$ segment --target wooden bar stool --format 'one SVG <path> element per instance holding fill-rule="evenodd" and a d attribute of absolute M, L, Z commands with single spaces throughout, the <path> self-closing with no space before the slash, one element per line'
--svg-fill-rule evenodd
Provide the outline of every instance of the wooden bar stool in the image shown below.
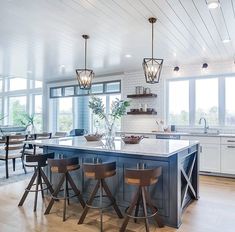
<path fill-rule="evenodd" d="M 49 154 L 37 155 L 26 155 L 25 157 L 25 161 L 24 163 L 25 167 L 33 167 L 34 169 L 34 173 L 27 187 L 26 188 L 24 193 L 18 205 L 18 206 L 22 206 L 27 197 L 29 192 L 35 192 L 34 209 L 34 211 L 36 211 L 37 205 L 38 192 L 41 192 L 42 198 L 44 198 L 44 190 L 48 190 L 52 193 L 54 191 L 51 184 L 50 183 L 42 168 L 46 166 L 47 166 L 47 160 L 48 158 L 52 158 L 54 157 L 54 153 L 47 153 Z M 32 186 L 35 186 L 35 189 L 31 190 Z M 45 183 L 46 187 L 42 188 Z M 34 183 L 36 179 L 36 183 L 34 185 Z M 39 190 L 39 186 L 40 184 L 40 188 Z"/>
<path fill-rule="evenodd" d="M 83 211 L 79 221 L 78 224 L 82 224 L 83 223 L 88 212 L 89 208 L 98 209 L 100 210 L 100 221 L 101 219 L 100 227 L 100 231 L 103 231 L 103 210 L 108 207 L 113 206 L 113 207 L 117 214 L 119 218 L 123 218 L 122 214 L 118 207 L 116 203 L 116 201 L 108 187 L 107 183 L 105 182 L 105 178 L 111 177 L 115 175 L 116 175 L 116 162 L 112 162 L 108 163 L 89 163 L 91 164 L 85 163 L 83 165 L 83 169 L 85 176 L 92 179 L 97 180 L 97 182 L 89 198 Z M 103 197 L 108 197 L 111 203 L 107 205 L 103 205 Z M 99 198 L 99 206 L 93 206 L 92 203 L 95 198 Z M 98 190 L 100 190 L 100 194 L 96 196 L 96 194 Z M 104 190 L 107 195 L 103 195 L 103 190 Z"/>
<path fill-rule="evenodd" d="M 52 194 L 52 196 L 48 206 L 45 212 L 45 215 L 50 213 L 50 211 L 56 199 L 57 200 L 64 200 L 63 217 L 63 221 L 67 220 L 66 219 L 66 203 L 67 201 L 69 205 L 69 199 L 73 197 L 77 196 L 83 208 L 85 207 L 85 203 L 80 192 L 76 186 L 69 172 L 77 170 L 80 168 L 79 162 L 78 158 L 74 157 L 75 158 L 59 159 L 48 159 L 48 163 L 50 167 L 52 173 L 58 173 L 62 174 L 62 175 L 55 190 Z M 69 190 L 68 185 L 69 183 L 71 187 L 75 194 L 76 195 L 69 196 Z M 58 197 L 58 195 L 62 187 L 62 185 L 64 189 L 64 193 L 63 197 Z"/>
<path fill-rule="evenodd" d="M 163 227 L 164 226 L 161 219 L 160 218 L 157 213 L 158 213 L 158 209 L 152 203 L 151 198 L 148 192 L 147 191 L 147 187 L 157 183 L 158 181 L 159 176 L 161 175 L 162 170 L 161 166 L 156 168 L 150 169 L 126 169 L 125 172 L 125 183 L 137 186 L 138 188 L 130 205 L 126 210 L 126 215 L 123 223 L 120 229 L 120 232 L 122 232 L 126 231 L 126 228 L 130 218 L 134 218 L 135 223 L 137 219 L 144 219 L 145 221 L 145 227 L 147 232 L 149 232 L 149 225 L 148 218 L 153 217 L 154 217 L 159 227 Z M 144 215 L 142 216 L 138 216 L 139 210 L 139 206 L 142 205 Z M 148 214 L 147 209 L 147 207 L 151 209 L 152 213 L 153 214 Z M 133 215 L 132 213 L 135 208 L 135 214 Z"/>

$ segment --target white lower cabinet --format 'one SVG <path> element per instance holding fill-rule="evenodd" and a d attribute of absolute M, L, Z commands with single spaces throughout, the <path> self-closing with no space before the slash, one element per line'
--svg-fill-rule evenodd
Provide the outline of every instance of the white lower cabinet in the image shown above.
<path fill-rule="evenodd" d="M 221 145 L 221 172 L 225 174 L 235 174 L 235 145 Z"/>
<path fill-rule="evenodd" d="M 200 165 L 199 170 L 203 172 L 212 172 L 217 173 L 221 172 L 221 163 L 220 144 L 220 138 L 218 137 L 211 137 L 207 136 L 203 137 L 203 136 L 198 137 L 194 136 L 181 136 L 181 139 L 186 140 L 192 140 L 199 141 L 200 143 Z"/>
<path fill-rule="evenodd" d="M 211 172 L 218 172 L 218 174 L 221 170 L 220 169 L 221 158 L 220 153 L 220 145 L 214 144 L 201 144 L 200 161 L 200 171 Z"/>

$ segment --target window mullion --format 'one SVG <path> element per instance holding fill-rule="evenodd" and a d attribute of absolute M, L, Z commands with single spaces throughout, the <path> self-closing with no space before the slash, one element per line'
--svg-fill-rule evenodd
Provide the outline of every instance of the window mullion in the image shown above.
<path fill-rule="evenodd" d="M 219 95 L 218 99 L 219 103 L 218 101 L 219 111 L 219 125 L 224 126 L 225 124 L 225 77 L 221 77 L 217 80 L 219 81 L 218 90 Z"/>
<path fill-rule="evenodd" d="M 195 117 L 196 107 L 196 103 L 195 98 L 196 100 L 195 84 L 195 80 L 193 79 L 192 78 L 189 82 L 189 125 L 191 126 L 195 126 L 195 121 L 196 115 Z"/>

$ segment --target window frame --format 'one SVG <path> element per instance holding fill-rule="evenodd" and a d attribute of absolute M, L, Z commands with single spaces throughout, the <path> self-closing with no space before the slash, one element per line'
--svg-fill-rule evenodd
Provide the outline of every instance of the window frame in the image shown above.
<path fill-rule="evenodd" d="M 226 78 L 235 78 L 235 74 L 226 74 L 222 75 L 212 75 L 202 76 L 188 77 L 172 78 L 166 79 L 166 90 L 165 99 L 166 97 L 165 106 L 165 115 L 167 124 L 170 124 L 169 119 L 169 83 L 175 81 L 183 81 L 188 80 L 189 82 L 189 124 L 187 125 L 177 125 L 175 126 L 184 127 L 199 127 L 198 123 L 195 121 L 196 107 L 196 80 L 205 79 L 211 79 L 215 78 L 218 79 L 218 125 L 212 126 L 215 127 L 235 127 L 235 123 L 234 125 L 227 125 L 225 124 L 226 108 L 226 101 L 225 97 L 226 93 L 225 91 L 226 82 Z"/>

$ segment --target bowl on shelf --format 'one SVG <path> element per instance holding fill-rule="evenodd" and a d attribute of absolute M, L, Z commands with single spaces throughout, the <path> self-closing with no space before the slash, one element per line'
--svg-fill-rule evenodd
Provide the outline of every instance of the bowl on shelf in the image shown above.
<path fill-rule="evenodd" d="M 103 135 L 104 134 L 87 134 L 89 135 L 84 135 L 84 137 L 85 137 L 87 141 L 100 141 L 102 139 Z"/>
<path fill-rule="evenodd" d="M 122 139 L 125 144 L 139 144 L 140 142 L 143 138 L 143 136 L 136 136 L 132 135 L 130 136 L 123 136 Z"/>

